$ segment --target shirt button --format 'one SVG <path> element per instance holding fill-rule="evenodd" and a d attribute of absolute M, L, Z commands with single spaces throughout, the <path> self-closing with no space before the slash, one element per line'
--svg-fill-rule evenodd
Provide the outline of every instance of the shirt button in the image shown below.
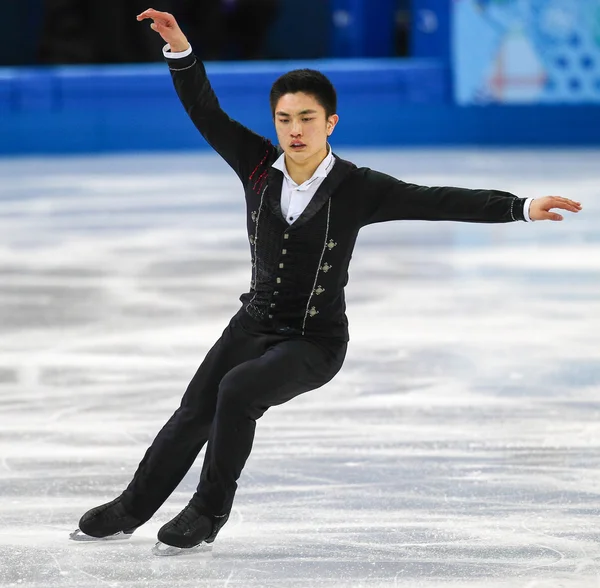
<path fill-rule="evenodd" d="M 289 217 L 289 220 L 292 221 L 294 220 L 294 217 Z"/>
<path fill-rule="evenodd" d="M 282 252 L 280 252 L 284 255 L 288 254 L 287 253 L 287 249 L 282 249 Z"/>
<path fill-rule="evenodd" d="M 289 239 L 289 235 L 288 233 L 284 233 L 284 239 L 287 239 L 285 240 Z"/>
<path fill-rule="evenodd" d="M 283 269 L 284 268 L 284 264 L 282 263 L 280 263 L 279 266 L 280 269 Z"/>
<path fill-rule="evenodd" d="M 282 278 L 278 277 L 277 276 L 276 281 L 279 285 L 281 283 L 281 279 Z"/>

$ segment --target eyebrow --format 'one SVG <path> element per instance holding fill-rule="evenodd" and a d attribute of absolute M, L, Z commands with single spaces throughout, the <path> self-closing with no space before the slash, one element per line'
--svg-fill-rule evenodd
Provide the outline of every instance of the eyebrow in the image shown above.
<path fill-rule="evenodd" d="M 299 115 L 310 114 L 316 114 L 317 112 L 316 110 L 308 109 L 307 109 L 298 113 Z M 289 114 L 282 111 L 278 111 L 277 113 L 276 111 L 276 115 L 281 116 L 285 116 L 289 117 L 290 116 Z"/>

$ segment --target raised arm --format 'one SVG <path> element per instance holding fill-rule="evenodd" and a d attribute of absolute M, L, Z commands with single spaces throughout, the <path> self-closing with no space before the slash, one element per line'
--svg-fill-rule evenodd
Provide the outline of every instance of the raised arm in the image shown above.
<path fill-rule="evenodd" d="M 168 45 L 165 54 L 177 93 L 192 121 L 206 140 L 225 160 L 236 172 L 244 183 L 257 165 L 273 147 L 271 142 L 229 117 L 222 109 L 207 77 L 204 65 L 191 51 L 190 44 L 173 16 L 169 13 L 148 9 L 136 17 L 139 22 L 148 19 L 152 20 L 151 28 L 159 34 Z M 169 53 L 185 55 L 179 58 L 170 58 Z"/>
<path fill-rule="evenodd" d="M 561 215 L 549 211 L 553 208 L 558 208 L 577 213 L 582 208 L 579 203 L 562 197 L 550 196 L 537 199 L 520 198 L 510 193 L 496 190 L 477 190 L 452 187 L 429 187 L 406 183 L 385 174 L 368 169 L 363 169 L 365 185 L 361 202 L 363 225 L 391 220 L 442 220 L 487 223 L 500 223 L 521 220 L 563 220 Z"/>

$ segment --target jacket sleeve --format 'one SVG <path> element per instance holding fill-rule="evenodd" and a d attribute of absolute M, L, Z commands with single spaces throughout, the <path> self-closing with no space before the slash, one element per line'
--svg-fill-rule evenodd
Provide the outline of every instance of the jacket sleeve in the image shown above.
<path fill-rule="evenodd" d="M 392 220 L 422 220 L 439 221 L 443 220 L 484 223 L 499 223 L 525 220 L 523 209 L 526 199 L 518 197 L 510 193 L 496 190 L 477 190 L 452 187 L 427 187 L 403 182 L 391 176 L 368 169 L 364 169 L 365 187 L 359 197 L 363 225 Z"/>
<path fill-rule="evenodd" d="M 208 79 L 204 65 L 193 53 L 187 57 L 176 59 L 165 58 L 168 64 L 176 91 L 191 120 L 211 147 L 232 167 L 242 182 L 246 183 L 257 166 L 266 161 L 271 153 L 275 149 L 269 140 L 257 134 L 238 122 L 232 119 L 223 111 Z"/>

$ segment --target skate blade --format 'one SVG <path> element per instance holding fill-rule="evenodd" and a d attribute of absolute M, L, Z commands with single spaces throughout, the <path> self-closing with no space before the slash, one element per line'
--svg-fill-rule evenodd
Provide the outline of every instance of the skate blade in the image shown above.
<path fill-rule="evenodd" d="M 181 548 L 168 545 L 158 541 L 151 551 L 153 555 L 161 557 L 177 556 L 182 555 L 212 552 L 212 546 L 202 542 L 200 545 L 190 548 Z"/>
<path fill-rule="evenodd" d="M 119 532 L 115 534 L 100 538 L 87 535 L 79 530 L 81 529 L 77 529 L 69 535 L 70 540 L 81 542 L 98 542 L 120 540 L 125 540 L 129 539 L 132 535 L 132 533 Z"/>

